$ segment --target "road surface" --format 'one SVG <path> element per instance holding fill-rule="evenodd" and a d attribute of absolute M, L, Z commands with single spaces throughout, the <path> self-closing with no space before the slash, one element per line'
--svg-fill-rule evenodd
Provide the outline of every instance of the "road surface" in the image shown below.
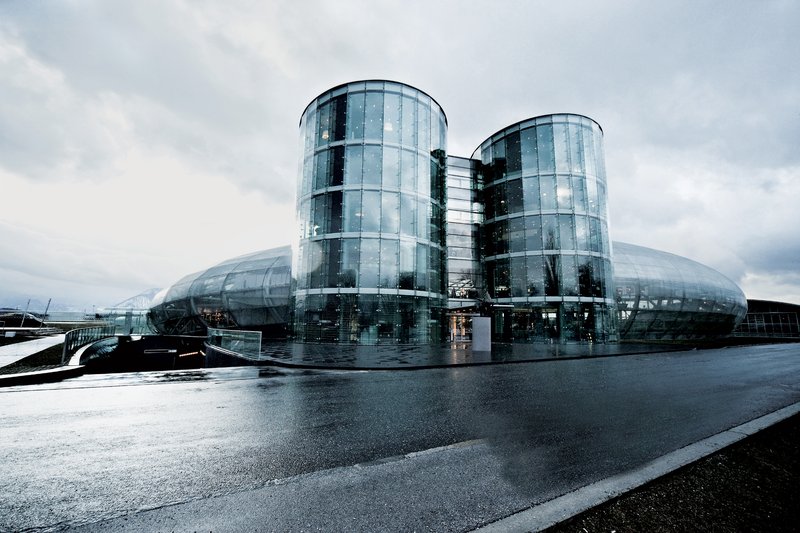
<path fill-rule="evenodd" d="M 85 376 L 60 383 L 0 389 L 0 496 L 0 530 L 268 530 L 406 530 L 465 531 L 606 477 L 637 467 L 661 455 L 800 400 L 800 343 L 663 354 L 411 371 L 296 371 L 258 367 Z"/>

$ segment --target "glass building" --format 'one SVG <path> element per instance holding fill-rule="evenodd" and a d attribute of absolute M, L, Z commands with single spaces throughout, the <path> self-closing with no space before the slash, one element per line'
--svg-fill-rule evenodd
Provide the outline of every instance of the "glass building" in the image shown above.
<path fill-rule="evenodd" d="M 483 191 L 484 218 L 482 256 L 485 267 L 487 292 L 492 301 L 493 339 L 509 341 L 532 341 L 541 340 L 606 342 L 616 340 L 610 242 L 608 238 L 606 184 L 602 131 L 597 123 L 586 117 L 569 114 L 536 117 L 507 127 L 485 141 L 474 154 L 480 156 Z"/>
<path fill-rule="evenodd" d="M 151 303 L 147 318 L 154 329 L 162 334 L 205 335 L 208 327 L 248 329 L 259 330 L 267 336 L 285 337 L 287 332 L 291 278 L 291 247 L 285 246 L 253 253 L 227 260 L 206 270 L 187 275 L 170 287 L 159 292 Z"/>
<path fill-rule="evenodd" d="M 342 85 L 325 92 L 310 103 L 301 117 L 302 161 L 298 186 L 299 242 L 295 263 L 296 282 L 293 329 L 297 339 L 303 341 L 375 343 L 424 343 L 441 341 L 446 300 L 445 283 L 446 146 L 447 118 L 437 103 L 424 92 L 404 84 L 385 81 L 362 81 Z"/>
<path fill-rule="evenodd" d="M 276 337 L 290 335 L 302 342 L 423 344 L 470 340 L 472 316 L 491 316 L 493 342 L 614 342 L 618 340 L 674 340 L 708 338 L 729 334 L 746 314 L 747 304 L 742 290 L 718 272 L 685 258 L 637 246 L 609 241 L 603 130 L 589 117 L 573 114 L 542 115 L 506 127 L 484 141 L 469 158 L 446 155 L 447 118 L 435 100 L 418 89 L 398 82 L 371 80 L 338 85 L 314 99 L 301 115 L 297 245 L 242 256 L 186 277 L 157 296 L 149 312 L 151 324 L 161 333 L 204 333 L 206 327 L 256 329 Z"/>
<path fill-rule="evenodd" d="M 614 242 L 614 283 L 619 314 L 619 328 L 621 337 L 625 339 L 648 340 L 676 340 L 710 338 L 730 334 L 747 312 L 747 302 L 745 296 L 736 284 L 716 271 L 692 260 L 669 253 L 630 244 Z"/>
<path fill-rule="evenodd" d="M 449 338 L 453 341 L 469 340 L 471 332 L 471 317 L 476 315 L 485 294 L 485 288 L 480 253 L 480 234 L 483 218 L 482 186 L 478 169 L 480 163 L 476 160 L 449 155 L 447 159 L 447 177 L 446 186 L 447 204 L 446 237 L 447 259 L 448 323 Z"/>

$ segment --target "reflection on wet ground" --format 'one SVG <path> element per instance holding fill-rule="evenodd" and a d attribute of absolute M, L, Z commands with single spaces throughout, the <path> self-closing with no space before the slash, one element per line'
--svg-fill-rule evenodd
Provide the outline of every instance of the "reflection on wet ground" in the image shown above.
<path fill-rule="evenodd" d="M 493 344 L 491 352 L 472 351 L 470 344 L 421 345 L 367 345 L 321 344 L 265 341 L 262 345 L 260 363 L 270 363 L 301 366 L 359 369 L 388 369 L 468 365 L 593 357 L 674 351 L 687 348 L 673 345 L 621 344 Z"/>

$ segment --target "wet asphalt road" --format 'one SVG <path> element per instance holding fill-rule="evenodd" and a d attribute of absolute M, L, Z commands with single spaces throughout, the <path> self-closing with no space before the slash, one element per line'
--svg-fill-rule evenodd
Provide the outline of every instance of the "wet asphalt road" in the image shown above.
<path fill-rule="evenodd" d="M 87 376 L 55 384 L 0 389 L 0 529 L 159 530 L 468 530 L 602 478 L 635 467 L 668 452 L 800 400 L 800 344 L 418 371 L 327 372 L 245 368 Z"/>

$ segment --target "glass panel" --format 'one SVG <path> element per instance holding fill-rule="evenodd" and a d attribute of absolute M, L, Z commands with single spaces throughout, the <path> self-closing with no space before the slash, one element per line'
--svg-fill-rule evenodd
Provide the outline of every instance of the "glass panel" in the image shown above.
<path fill-rule="evenodd" d="M 399 197 L 398 193 L 392 193 L 384 191 L 381 196 L 382 205 L 381 208 L 381 232 L 396 234 L 399 232 Z"/>
<path fill-rule="evenodd" d="M 428 223 L 430 215 L 430 204 L 425 200 L 421 199 L 417 199 L 417 214 L 416 237 L 423 239 L 429 239 L 428 230 Z"/>
<path fill-rule="evenodd" d="M 416 121 L 416 102 L 414 99 L 407 96 L 403 96 L 402 101 L 402 123 L 401 134 L 402 132 L 401 143 L 406 146 L 413 147 L 416 145 L 417 126 Z"/>
<path fill-rule="evenodd" d="M 316 163 L 316 168 L 314 190 L 326 187 L 330 182 L 329 159 L 330 150 L 325 150 L 315 155 Z"/>
<path fill-rule="evenodd" d="M 536 128 L 537 134 L 537 144 L 538 166 L 540 173 L 551 173 L 555 172 L 555 159 L 553 149 L 553 130 L 551 125 L 541 125 Z"/>
<path fill-rule="evenodd" d="M 589 251 L 589 230 L 587 218 L 581 215 L 577 215 L 575 218 L 576 241 L 575 250 Z"/>
<path fill-rule="evenodd" d="M 367 92 L 365 104 L 366 109 L 365 116 L 365 123 L 364 136 L 365 140 L 381 142 L 383 131 L 383 94 L 376 92 Z"/>
<path fill-rule="evenodd" d="M 578 296 L 578 279 L 575 256 L 569 255 L 562 255 L 561 258 L 562 273 L 561 280 L 561 294 L 565 296 Z"/>
<path fill-rule="evenodd" d="M 577 256 L 578 266 L 579 295 L 582 296 L 588 297 L 592 296 L 592 289 L 594 282 L 593 280 L 594 276 L 591 256 Z"/>
<path fill-rule="evenodd" d="M 396 148 L 388 147 L 384 147 L 383 152 L 383 165 L 382 172 L 383 188 L 399 188 L 399 150 Z"/>
<path fill-rule="evenodd" d="M 523 212 L 523 200 L 522 179 L 515 179 L 507 182 L 506 187 L 507 191 L 506 192 L 508 207 L 508 213 L 511 214 Z"/>
<path fill-rule="evenodd" d="M 507 182 L 502 182 L 494 186 L 494 197 L 493 195 L 495 216 L 500 216 L 508 214 L 507 191 Z"/>
<path fill-rule="evenodd" d="M 312 236 L 322 235 L 325 231 L 326 207 L 326 195 L 317 195 L 312 198 L 312 217 L 313 215 L 311 231 Z"/>
<path fill-rule="evenodd" d="M 510 275 L 511 281 L 511 297 L 523 297 L 527 295 L 527 291 L 526 262 L 526 258 L 524 257 L 512 257 L 510 260 L 510 267 L 511 271 Z"/>
<path fill-rule="evenodd" d="M 601 234 L 601 225 L 599 219 L 593 217 L 589 217 L 589 231 L 590 251 L 597 252 L 601 252 L 601 245 L 602 241 Z"/>
<path fill-rule="evenodd" d="M 560 259 L 558 255 L 549 255 L 544 256 L 545 278 L 545 296 L 559 296 L 559 291 Z"/>
<path fill-rule="evenodd" d="M 352 140 L 361 140 L 364 136 L 365 100 L 365 93 L 360 92 L 356 93 L 349 93 L 348 100 L 346 134 L 347 139 Z"/>
<path fill-rule="evenodd" d="M 525 232 L 526 238 L 525 245 L 527 250 L 538 250 L 542 249 L 542 239 L 541 216 L 536 215 L 532 216 L 524 216 L 525 224 Z"/>
<path fill-rule="evenodd" d="M 327 279 L 323 286 L 332 287 L 336 287 L 339 281 L 340 262 L 341 240 L 339 239 L 331 239 L 327 241 L 329 248 L 326 258 L 328 270 L 327 275 Z"/>
<path fill-rule="evenodd" d="M 584 173 L 584 157 L 583 144 L 581 132 L 583 128 L 577 124 L 569 124 L 570 148 L 570 153 L 571 171 L 574 173 Z"/>
<path fill-rule="evenodd" d="M 558 215 L 560 230 L 560 249 L 565 250 L 575 250 L 575 241 L 573 223 L 573 217 L 569 215 L 560 214 L 562 215 Z"/>
<path fill-rule="evenodd" d="M 428 246 L 417 242 L 416 249 L 416 260 L 415 283 L 415 289 L 420 290 L 427 290 L 428 286 Z"/>
<path fill-rule="evenodd" d="M 557 177 L 557 201 L 559 209 L 572 209 L 572 191 L 570 181 L 570 176 L 562 176 Z"/>
<path fill-rule="evenodd" d="M 401 207 L 400 219 L 401 223 L 400 230 L 401 234 L 411 236 L 415 236 L 416 208 L 416 198 L 415 196 L 403 193 L 401 196 Z"/>
<path fill-rule="evenodd" d="M 327 219 L 329 225 L 326 231 L 329 233 L 337 233 L 341 232 L 342 226 L 342 191 L 332 191 L 328 196 L 328 214 Z"/>
<path fill-rule="evenodd" d="M 380 232 L 380 217 L 381 195 L 381 191 L 364 190 L 362 202 L 362 221 L 361 232 Z"/>
<path fill-rule="evenodd" d="M 572 175 L 574 207 L 576 212 L 581 212 L 585 213 L 587 209 L 586 192 L 586 180 L 583 176 L 575 175 L 573 177 Z"/>
<path fill-rule="evenodd" d="M 585 172 L 590 175 L 595 176 L 597 175 L 597 170 L 595 158 L 594 141 L 594 136 L 591 129 L 584 127 L 582 136 L 583 142 L 583 150 L 585 162 Z"/>
<path fill-rule="evenodd" d="M 381 185 L 381 175 L 383 166 L 381 146 L 368 145 L 364 147 L 364 151 L 363 180 L 364 184 L 368 184 Z"/>
<path fill-rule="evenodd" d="M 342 254 L 341 269 L 339 277 L 339 285 L 342 287 L 354 287 L 358 286 L 359 256 L 359 245 L 360 239 L 342 239 Z"/>
<path fill-rule="evenodd" d="M 524 206 L 524 211 L 539 211 L 541 207 L 539 188 L 539 180 L 537 176 L 531 176 L 522 178 Z"/>
<path fill-rule="evenodd" d="M 524 217 L 516 217 L 508 220 L 508 228 L 509 250 L 511 252 L 524 252 L 526 248 Z"/>
<path fill-rule="evenodd" d="M 517 172 L 521 170 L 521 158 L 520 137 L 520 133 L 517 131 L 509 134 L 505 139 L 506 145 L 506 168 L 508 173 Z"/>
<path fill-rule="evenodd" d="M 401 150 L 401 176 L 400 187 L 407 190 L 415 190 L 416 186 L 416 164 L 417 160 L 416 153 L 408 150 Z"/>
<path fill-rule="evenodd" d="M 330 165 L 331 169 L 331 179 L 330 184 L 333 186 L 337 186 L 342 185 L 343 181 L 344 167 L 344 146 L 337 146 L 332 150 L 333 158 Z"/>
<path fill-rule="evenodd" d="M 506 298 L 510 296 L 510 284 L 509 259 L 500 259 L 495 262 L 494 281 L 494 290 L 495 288 L 494 297 L 497 298 Z"/>
<path fill-rule="evenodd" d="M 380 274 L 381 282 L 379 286 L 389 288 L 398 288 L 399 249 L 399 241 L 395 240 L 381 239 Z"/>
<path fill-rule="evenodd" d="M 384 143 L 400 143 L 400 94 L 386 93 L 384 97 L 383 139 Z"/>
<path fill-rule="evenodd" d="M 527 296 L 543 296 L 545 293 L 545 279 L 543 269 L 543 256 L 527 256 Z"/>
<path fill-rule="evenodd" d="M 555 153 L 556 167 L 556 172 L 570 172 L 568 145 L 569 147 L 569 142 L 567 128 L 567 124 L 553 124 L 553 133 Z"/>
<path fill-rule="evenodd" d="M 346 149 L 344 183 L 348 185 L 361 184 L 362 180 L 363 146 L 347 146 Z"/>
<path fill-rule="evenodd" d="M 536 128 L 529 128 L 521 131 L 521 163 L 523 175 L 530 175 L 538 173 L 536 138 Z"/>
<path fill-rule="evenodd" d="M 416 190 L 421 193 L 426 195 L 429 194 L 431 183 L 431 178 L 430 173 L 431 171 L 430 156 L 426 154 L 418 155 L 418 181 Z"/>
<path fill-rule="evenodd" d="M 539 176 L 541 208 L 544 210 L 553 210 L 557 208 L 556 195 L 556 183 L 555 176 L 550 175 Z"/>
<path fill-rule="evenodd" d="M 550 249 L 552 250 L 559 249 L 559 229 L 557 215 L 544 215 L 542 218 L 542 228 L 544 249 Z"/>
<path fill-rule="evenodd" d="M 418 145 L 419 149 L 428 154 L 430 150 L 430 111 L 429 107 L 421 102 L 418 102 L 417 111 L 417 129 Z"/>
<path fill-rule="evenodd" d="M 317 147 L 322 146 L 328 143 L 332 136 L 330 116 L 330 103 L 326 103 L 319 108 L 317 114 L 318 118 L 317 139 Z"/>
<path fill-rule="evenodd" d="M 379 258 L 379 239 L 366 238 L 361 240 L 360 252 L 359 287 L 377 287 L 379 278 L 379 267 L 380 263 Z"/>
<path fill-rule="evenodd" d="M 416 250 L 416 243 L 409 241 L 400 241 L 400 264 L 399 289 L 413 290 L 414 286 L 414 278 Z"/>
<path fill-rule="evenodd" d="M 344 232 L 359 232 L 361 225 L 361 190 L 356 191 L 345 191 L 344 196 Z"/>

